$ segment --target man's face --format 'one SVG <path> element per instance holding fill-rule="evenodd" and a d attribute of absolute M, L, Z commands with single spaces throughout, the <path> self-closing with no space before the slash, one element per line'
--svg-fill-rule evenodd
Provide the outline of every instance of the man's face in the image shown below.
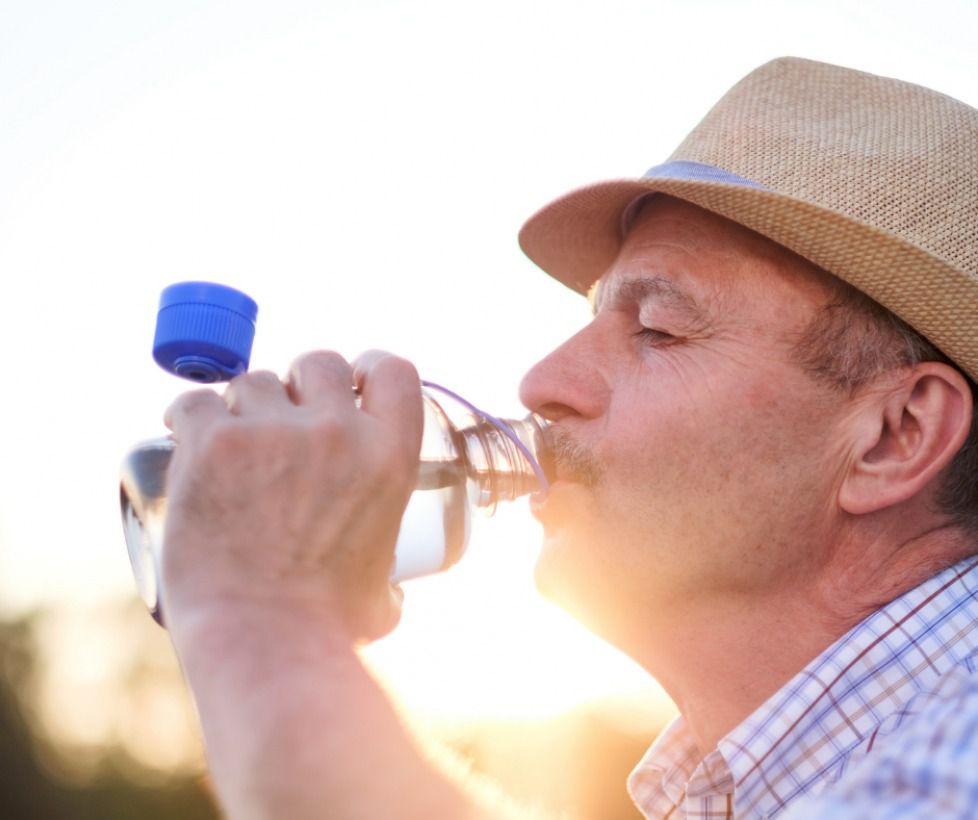
<path fill-rule="evenodd" d="M 749 601 L 804 585 L 825 558 L 841 468 L 845 461 L 844 423 L 848 406 L 843 395 L 805 374 L 791 359 L 792 344 L 828 297 L 823 274 L 781 248 L 736 225 L 685 203 L 658 195 L 643 208 L 618 257 L 602 279 L 594 296 L 595 320 L 530 370 L 520 389 L 525 405 L 555 421 L 558 481 L 536 513 L 544 525 L 545 543 L 536 571 L 539 587 L 610 640 L 627 648 L 639 637 L 628 633 L 650 617 L 668 619 L 717 602 L 717 595 Z"/>

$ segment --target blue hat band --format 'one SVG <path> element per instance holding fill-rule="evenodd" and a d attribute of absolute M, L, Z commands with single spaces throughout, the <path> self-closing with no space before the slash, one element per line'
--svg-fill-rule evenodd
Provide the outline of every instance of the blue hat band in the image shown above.
<path fill-rule="evenodd" d="M 769 190 L 766 186 L 715 166 L 698 162 L 682 160 L 674 160 L 651 167 L 643 176 L 643 179 L 670 179 L 688 181 L 734 184 L 761 190 Z M 656 192 L 650 192 L 639 196 L 624 209 L 621 218 L 621 235 L 624 236 L 630 228 L 640 205 L 650 197 L 654 196 Z"/>
<path fill-rule="evenodd" d="M 704 163 L 682 160 L 675 160 L 654 166 L 644 174 L 642 178 L 663 178 L 692 181 L 736 184 L 768 191 L 766 186 L 743 177 L 721 168 Z"/>

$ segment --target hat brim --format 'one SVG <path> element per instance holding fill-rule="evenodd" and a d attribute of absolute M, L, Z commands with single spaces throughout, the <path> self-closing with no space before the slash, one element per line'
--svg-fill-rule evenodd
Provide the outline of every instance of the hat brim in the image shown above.
<path fill-rule="evenodd" d="M 526 255 L 547 273 L 574 290 L 584 294 L 615 260 L 623 241 L 622 218 L 626 208 L 639 197 L 654 193 L 667 194 L 704 208 L 765 236 L 860 289 L 923 334 L 972 377 L 978 380 L 978 336 L 971 327 L 978 313 L 978 284 L 971 275 L 943 259 L 895 235 L 828 208 L 767 189 L 733 183 L 648 176 L 640 179 L 607 181 L 581 188 L 555 200 L 532 216 L 519 232 L 519 243 Z"/>

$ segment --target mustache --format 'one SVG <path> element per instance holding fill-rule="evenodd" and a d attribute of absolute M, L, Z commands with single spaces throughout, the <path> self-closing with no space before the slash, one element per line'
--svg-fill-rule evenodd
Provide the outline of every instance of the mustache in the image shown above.
<path fill-rule="evenodd" d="M 557 477 L 579 483 L 592 488 L 600 483 L 604 473 L 603 467 L 591 451 L 565 431 L 554 425 L 549 432 L 552 459 Z"/>

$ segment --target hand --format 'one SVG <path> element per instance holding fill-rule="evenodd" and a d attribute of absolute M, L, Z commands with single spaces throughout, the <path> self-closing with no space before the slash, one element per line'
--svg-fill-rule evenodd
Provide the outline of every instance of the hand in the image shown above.
<path fill-rule="evenodd" d="M 207 389 L 182 394 L 167 411 L 166 422 L 178 444 L 168 474 L 168 507 L 162 559 L 163 606 L 171 626 L 180 619 L 228 616 L 258 610 L 334 624 L 352 640 L 373 639 L 391 630 L 399 620 L 401 592 L 388 581 L 400 519 L 416 482 L 423 416 L 419 378 L 412 365 L 387 353 L 369 352 L 351 365 L 335 353 L 315 352 L 296 360 L 285 383 L 270 372 L 247 373 L 233 380 L 222 397 Z M 353 387 L 361 395 L 358 408 Z"/>

